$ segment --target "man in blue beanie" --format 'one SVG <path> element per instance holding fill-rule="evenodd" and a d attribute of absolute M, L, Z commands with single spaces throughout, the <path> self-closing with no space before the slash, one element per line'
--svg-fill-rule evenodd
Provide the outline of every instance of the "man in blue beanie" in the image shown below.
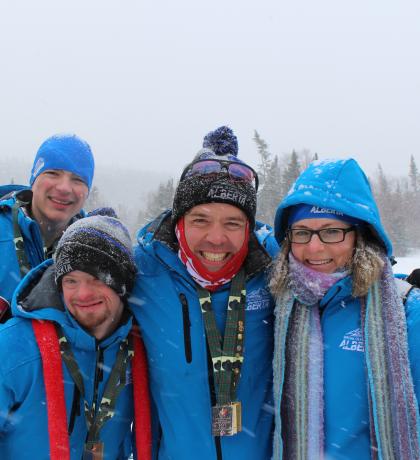
<path fill-rule="evenodd" d="M 90 147 L 84 140 L 73 134 L 65 135 L 54 135 L 43 142 L 35 157 L 29 181 L 31 188 L 11 192 L 0 198 L 0 322 L 4 321 L 10 316 L 9 307 L 13 292 L 22 277 L 32 268 L 52 256 L 56 243 L 66 228 L 75 220 L 84 215 L 82 209 L 91 187 L 94 171 L 94 160 Z"/>

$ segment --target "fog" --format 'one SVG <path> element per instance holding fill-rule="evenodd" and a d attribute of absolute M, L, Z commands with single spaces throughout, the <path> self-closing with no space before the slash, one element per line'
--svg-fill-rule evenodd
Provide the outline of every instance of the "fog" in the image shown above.
<path fill-rule="evenodd" d="M 228 124 L 238 134 L 241 157 L 255 167 L 258 161 L 252 137 L 256 128 L 275 154 L 289 153 L 292 149 L 308 149 L 322 157 L 354 156 L 370 174 L 380 161 L 386 173 L 406 174 L 410 155 L 420 162 L 420 33 L 419 22 L 420 4 L 416 1 L 366 1 L 339 2 L 330 0 L 285 2 L 276 0 L 148 1 L 73 0 L 69 1 L 45 0 L 13 2 L 2 0 L 0 4 L 1 99 L 0 110 L 1 133 L 0 148 L 2 158 L 31 159 L 43 139 L 56 132 L 74 132 L 85 138 L 93 148 L 97 163 L 176 176 L 199 148 L 204 134 L 222 124 Z"/>

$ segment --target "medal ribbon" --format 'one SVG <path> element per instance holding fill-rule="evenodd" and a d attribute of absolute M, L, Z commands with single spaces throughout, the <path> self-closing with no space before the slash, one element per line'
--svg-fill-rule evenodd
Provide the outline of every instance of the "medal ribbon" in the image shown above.
<path fill-rule="evenodd" d="M 56 325 L 61 355 L 84 401 L 84 409 L 88 431 L 88 435 L 86 443 L 86 448 L 90 451 L 92 447 L 99 443 L 99 433 L 104 424 L 114 416 L 114 411 L 116 402 L 121 391 L 126 384 L 126 370 L 129 362 L 134 354 L 132 335 L 131 334 L 123 340 L 120 344 L 115 364 L 112 370 L 105 388 L 103 396 L 97 410 L 96 409 L 96 401 L 93 401 L 91 409 L 85 398 L 85 392 L 83 383 L 83 379 L 71 348 L 60 326 Z"/>
<path fill-rule="evenodd" d="M 15 203 L 12 208 L 12 214 L 14 237 L 14 243 L 16 255 L 20 271 L 21 277 L 22 278 L 30 271 L 31 267 L 29 262 L 28 257 L 25 251 L 25 245 L 23 235 L 19 225 L 19 209 L 22 207 L 25 213 L 25 206 L 29 205 L 30 201 L 19 200 L 17 197 Z M 46 247 L 43 247 L 44 260 L 45 259 L 52 257 L 52 249 L 50 253 L 49 253 Z"/>
<path fill-rule="evenodd" d="M 205 327 L 207 342 L 209 347 L 212 360 L 212 366 L 218 404 L 227 404 L 236 400 L 236 390 L 240 376 L 240 372 L 243 361 L 243 352 L 245 320 L 245 303 L 246 299 L 245 276 L 244 270 L 242 268 L 236 276 L 232 279 L 227 311 L 227 316 L 223 340 L 220 332 L 217 326 L 214 312 L 211 306 L 211 293 L 197 284 L 197 290 Z"/>
<path fill-rule="evenodd" d="M 12 216 L 14 232 L 14 244 L 19 266 L 21 277 L 23 278 L 30 269 L 30 264 L 27 256 L 25 252 L 24 239 L 18 222 L 19 216 L 19 208 L 26 205 L 30 203 L 21 201 L 16 198 L 15 203 L 12 208 Z"/>

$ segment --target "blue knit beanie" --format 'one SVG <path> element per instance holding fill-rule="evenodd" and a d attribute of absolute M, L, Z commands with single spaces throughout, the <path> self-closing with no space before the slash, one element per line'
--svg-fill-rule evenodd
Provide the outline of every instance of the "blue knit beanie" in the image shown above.
<path fill-rule="evenodd" d="M 34 160 L 30 180 L 30 185 L 32 186 L 37 177 L 46 170 L 61 170 L 68 171 L 80 177 L 85 183 L 90 191 L 94 173 L 94 159 L 89 145 L 84 140 L 73 134 L 66 134 L 62 135 L 54 135 L 43 142 L 38 151 Z"/>

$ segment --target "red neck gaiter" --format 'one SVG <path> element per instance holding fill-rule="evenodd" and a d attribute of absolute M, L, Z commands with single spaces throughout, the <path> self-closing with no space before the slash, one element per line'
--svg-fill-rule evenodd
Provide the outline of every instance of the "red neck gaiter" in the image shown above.
<path fill-rule="evenodd" d="M 218 271 L 209 271 L 191 250 L 186 240 L 185 233 L 184 215 L 178 221 L 175 227 L 175 231 L 179 244 L 179 249 L 178 256 L 185 265 L 189 273 L 200 286 L 212 292 L 216 290 L 222 285 L 228 283 L 236 274 L 240 269 L 248 253 L 249 231 L 249 222 L 247 222 L 245 232 L 245 238 L 242 246 L 238 252 Z"/>

